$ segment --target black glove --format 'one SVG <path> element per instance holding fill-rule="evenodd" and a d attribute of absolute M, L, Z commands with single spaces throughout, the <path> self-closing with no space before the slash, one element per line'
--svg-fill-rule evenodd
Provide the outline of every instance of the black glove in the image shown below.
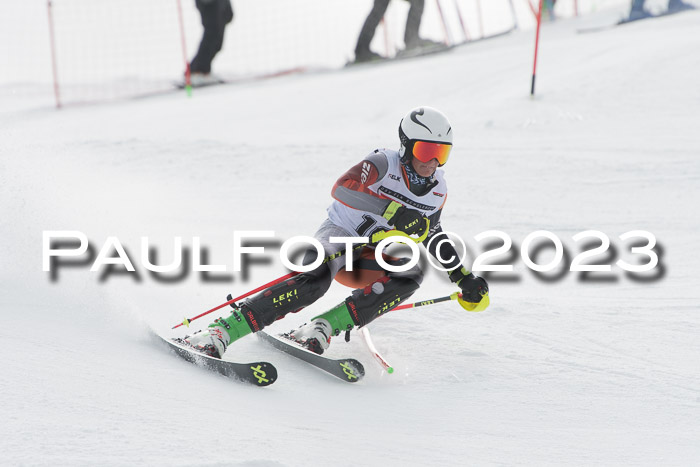
<path fill-rule="evenodd" d="M 471 303 L 479 303 L 481 300 L 483 295 L 489 292 L 488 283 L 482 278 L 477 276 L 463 268 L 453 270 L 449 275 L 450 279 L 458 285 L 462 292 L 462 299 Z"/>
<path fill-rule="evenodd" d="M 393 215 L 391 213 L 392 209 L 399 203 L 392 202 L 384 213 L 384 217 L 387 218 L 389 225 L 393 226 L 398 230 L 404 232 L 409 235 L 415 234 L 421 236 L 425 233 L 428 224 L 426 219 L 419 211 L 401 206 L 395 209 Z"/>

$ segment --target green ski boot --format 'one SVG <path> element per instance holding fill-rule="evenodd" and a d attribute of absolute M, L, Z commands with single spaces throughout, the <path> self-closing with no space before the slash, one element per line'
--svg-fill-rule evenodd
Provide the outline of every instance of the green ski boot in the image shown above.
<path fill-rule="evenodd" d="M 355 325 L 346 302 L 343 302 L 330 310 L 314 318 L 310 322 L 303 325 L 298 329 L 291 332 L 288 336 L 293 340 L 314 353 L 321 354 L 330 346 L 330 340 L 332 335 L 339 335 L 341 331 L 350 331 Z"/>

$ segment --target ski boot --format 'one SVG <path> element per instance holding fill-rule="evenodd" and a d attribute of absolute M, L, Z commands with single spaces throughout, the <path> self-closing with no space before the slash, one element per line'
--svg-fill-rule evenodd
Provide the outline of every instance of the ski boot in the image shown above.
<path fill-rule="evenodd" d="M 361 63 L 368 62 L 379 61 L 384 59 L 384 57 L 374 52 L 367 48 L 368 49 L 364 49 L 356 50 L 355 55 L 355 63 Z"/>
<path fill-rule="evenodd" d="M 190 76 L 190 84 L 193 88 L 202 87 L 218 84 L 223 84 L 224 82 L 222 79 L 210 73 L 193 72 Z"/>
<path fill-rule="evenodd" d="M 681 0 L 670 0 L 668 4 L 667 11 L 669 13 L 673 13 L 680 12 L 685 10 L 689 10 L 696 9 L 696 7 Z"/>
<path fill-rule="evenodd" d="M 432 41 L 433 40 L 418 37 L 405 44 L 405 48 L 398 52 L 397 56 L 412 56 L 426 54 L 443 50 L 449 48 L 444 43 Z"/>
<path fill-rule="evenodd" d="M 177 339 L 177 341 L 190 347 L 194 350 L 205 355 L 215 358 L 220 359 L 226 350 L 230 341 L 228 333 L 223 332 L 219 326 L 195 332 L 192 336 L 186 336 L 183 340 Z"/>
<path fill-rule="evenodd" d="M 289 333 L 287 337 L 307 349 L 317 354 L 322 354 L 330 346 L 331 331 L 331 327 L 328 321 L 324 319 L 318 319 L 309 323 L 305 323 L 300 328 Z"/>
<path fill-rule="evenodd" d="M 339 335 L 341 331 L 350 331 L 355 325 L 355 324 L 345 301 L 338 305 L 327 312 L 312 319 L 311 322 L 303 325 L 298 329 L 291 332 L 285 336 L 296 342 L 305 348 L 320 355 L 329 348 L 331 336 L 335 335 Z"/>
<path fill-rule="evenodd" d="M 406 50 L 415 49 L 425 49 L 446 48 L 445 43 L 438 42 L 428 39 L 417 37 L 406 44 Z"/>
<path fill-rule="evenodd" d="M 651 17 L 653 16 L 650 12 L 644 9 L 645 0 L 633 0 L 631 7 L 630 12 L 627 19 L 622 20 L 623 23 Z"/>
<path fill-rule="evenodd" d="M 227 319 L 219 318 L 206 329 L 195 332 L 193 335 L 185 337 L 182 341 L 195 350 L 209 356 L 220 359 L 223 355 L 229 344 L 252 332 L 251 328 L 241 311 L 237 308 Z"/>

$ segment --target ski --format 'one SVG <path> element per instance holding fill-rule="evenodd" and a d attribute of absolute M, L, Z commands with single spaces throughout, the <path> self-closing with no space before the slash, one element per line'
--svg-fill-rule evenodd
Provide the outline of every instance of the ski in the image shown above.
<path fill-rule="evenodd" d="M 633 18 L 625 17 L 613 23 L 609 23 L 580 29 L 577 30 L 578 33 L 584 33 L 597 32 L 611 29 L 620 26 L 650 19 L 660 18 L 688 11 L 694 10 L 696 8 L 689 8 L 687 9 L 682 9 L 670 11 Z"/>
<path fill-rule="evenodd" d="M 173 340 L 157 335 L 175 354 L 187 361 L 196 365 L 221 374 L 227 377 L 240 381 L 260 386 L 267 386 L 273 384 L 277 379 L 277 372 L 275 367 L 271 363 L 265 362 L 239 363 L 215 358 L 202 354 L 183 344 Z"/>
<path fill-rule="evenodd" d="M 306 362 L 321 370 L 334 376 L 346 382 L 353 383 L 358 382 L 366 374 L 363 365 L 358 361 L 352 358 L 334 359 L 322 356 L 301 347 L 296 344 L 292 341 L 282 336 L 269 334 L 264 331 L 256 333 L 262 341 L 267 343 L 279 350 Z"/>
<path fill-rule="evenodd" d="M 457 48 L 471 44 L 508 35 L 517 28 L 514 27 L 502 32 L 472 40 L 465 40 L 465 41 L 449 45 L 438 43 L 434 45 L 408 50 L 399 50 L 394 57 L 380 57 L 363 61 L 350 61 L 346 63 L 345 68 L 358 66 L 379 64 L 434 55 L 451 51 Z"/>
<path fill-rule="evenodd" d="M 247 82 L 264 80 L 297 74 L 302 74 L 314 71 L 320 71 L 306 66 L 297 66 L 276 71 L 257 74 L 251 74 L 247 75 L 239 74 L 231 74 L 227 76 L 218 76 L 202 82 L 193 83 L 190 85 L 192 89 L 198 89 L 212 86 L 238 84 Z M 180 90 L 188 88 L 184 79 L 173 82 L 173 85 Z"/>
<path fill-rule="evenodd" d="M 198 89 L 207 87 L 227 84 L 231 84 L 228 80 L 217 78 L 210 81 L 198 82 L 199 83 L 190 84 L 191 89 Z M 177 89 L 181 90 L 187 88 L 187 84 L 184 80 L 182 81 L 176 81 L 172 83 Z"/>

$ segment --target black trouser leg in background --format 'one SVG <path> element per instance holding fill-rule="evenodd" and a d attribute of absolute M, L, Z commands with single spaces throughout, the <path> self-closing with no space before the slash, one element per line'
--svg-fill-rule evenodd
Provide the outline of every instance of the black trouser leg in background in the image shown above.
<path fill-rule="evenodd" d="M 207 74 L 211 72 L 211 64 L 215 56 L 221 49 L 223 44 L 225 28 L 228 23 L 233 19 L 233 12 L 230 0 L 196 0 L 196 6 L 200 13 L 204 30 L 197 54 L 190 63 L 190 71 L 193 73 L 203 73 Z"/>
<path fill-rule="evenodd" d="M 409 9 L 404 37 L 406 48 L 409 48 L 415 44 L 419 38 L 419 32 L 424 6 L 424 0 L 410 0 L 410 9 Z"/>
<path fill-rule="evenodd" d="M 369 51 L 370 45 L 375 33 L 377 26 L 382 19 L 388 7 L 390 0 L 375 0 L 372 8 L 363 26 L 359 36 L 355 51 L 356 55 Z"/>
<path fill-rule="evenodd" d="M 633 0 L 630 12 L 637 12 L 641 13 L 643 10 L 643 8 L 645 0 Z"/>

